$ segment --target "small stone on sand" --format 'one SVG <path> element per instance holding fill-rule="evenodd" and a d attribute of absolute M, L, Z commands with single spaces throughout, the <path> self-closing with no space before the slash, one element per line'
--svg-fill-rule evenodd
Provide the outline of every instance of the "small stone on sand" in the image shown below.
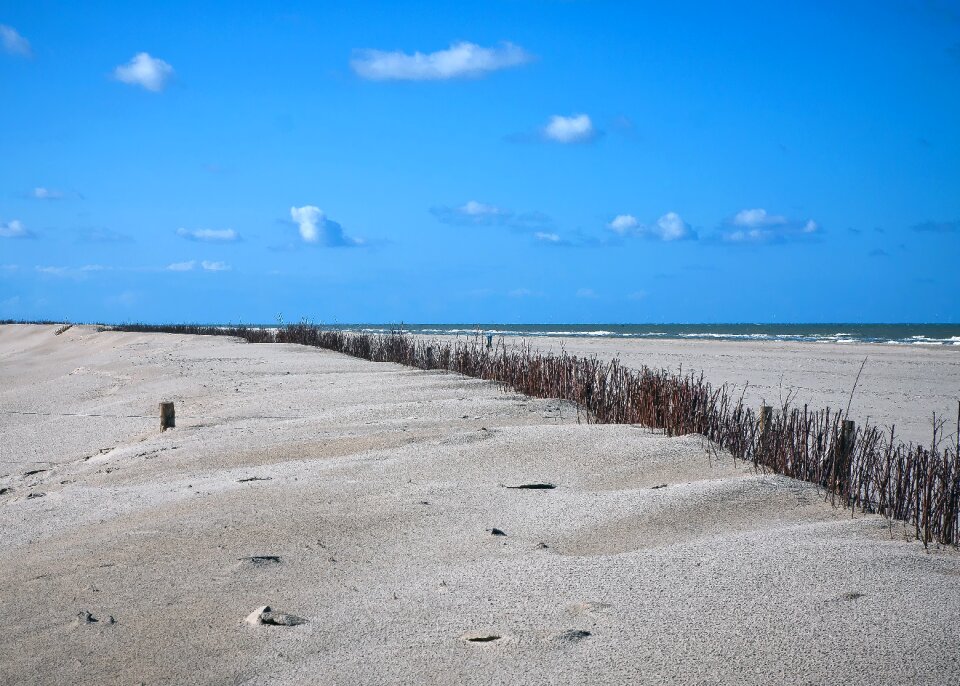
<path fill-rule="evenodd" d="M 276 612 L 269 606 L 262 606 L 251 613 L 245 618 L 244 623 L 253 626 L 265 625 L 280 626 L 293 626 L 306 623 L 306 619 L 291 614 Z"/>

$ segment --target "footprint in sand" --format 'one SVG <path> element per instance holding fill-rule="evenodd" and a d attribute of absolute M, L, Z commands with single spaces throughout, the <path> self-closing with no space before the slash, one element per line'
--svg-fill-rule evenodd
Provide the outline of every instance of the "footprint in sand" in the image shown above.
<path fill-rule="evenodd" d="M 460 639 L 468 643 L 481 644 L 492 643 L 500 640 L 504 637 L 499 634 L 487 632 L 473 631 L 461 635 Z"/>
<path fill-rule="evenodd" d="M 108 615 L 105 619 L 101 619 L 95 616 L 88 611 L 82 609 L 76 616 L 72 623 L 75 626 L 86 626 L 96 624 L 109 625 L 113 625 L 117 622 L 112 615 Z"/>
<path fill-rule="evenodd" d="M 241 562 L 245 562 L 256 567 L 261 567 L 275 565 L 281 563 L 281 557 L 276 555 L 252 555 L 254 556 L 249 556 L 238 558 Z"/>
<path fill-rule="evenodd" d="M 569 629 L 557 634 L 554 638 L 554 640 L 564 643 L 577 643 L 591 636 L 592 635 L 590 631 L 578 629 Z"/>

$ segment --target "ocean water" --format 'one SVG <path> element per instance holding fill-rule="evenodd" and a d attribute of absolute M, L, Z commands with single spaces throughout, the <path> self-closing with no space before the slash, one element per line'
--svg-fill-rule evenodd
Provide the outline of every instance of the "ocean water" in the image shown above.
<path fill-rule="evenodd" d="M 401 324 L 361 324 L 330 326 L 334 328 L 373 333 L 384 333 L 397 330 L 418 334 L 473 336 L 491 334 L 498 336 L 521 337 L 574 337 L 603 338 L 737 340 L 763 341 L 822 342 L 845 344 L 870 343 L 898 345 L 945 346 L 960 346 L 960 324 L 615 324 L 582 325 L 526 324 L 521 325 L 488 323 L 475 325 Z"/>

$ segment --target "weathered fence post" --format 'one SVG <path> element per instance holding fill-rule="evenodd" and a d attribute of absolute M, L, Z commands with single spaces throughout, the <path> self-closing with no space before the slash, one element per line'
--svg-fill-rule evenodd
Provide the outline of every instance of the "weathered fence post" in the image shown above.
<path fill-rule="evenodd" d="M 773 416 L 773 406 L 762 405 L 760 409 L 758 421 L 759 434 L 763 438 L 771 428 Z"/>
<path fill-rule="evenodd" d="M 173 402 L 159 402 L 160 420 L 160 428 L 161 432 L 169 428 L 175 428 L 175 408 Z"/>
<path fill-rule="evenodd" d="M 755 462 L 759 456 L 761 458 L 765 456 L 768 442 L 768 435 L 771 429 L 773 422 L 773 406 L 761 405 L 758 417 L 758 435 L 759 439 L 758 450 L 759 455 L 755 455 Z"/>
<path fill-rule="evenodd" d="M 836 481 L 839 493 L 842 493 L 847 483 L 849 476 L 853 452 L 856 433 L 856 426 L 854 420 L 843 420 L 841 426 L 841 431 L 837 448 L 837 455 L 835 463 Z"/>
<path fill-rule="evenodd" d="M 433 369 L 435 365 L 434 356 L 434 352 L 433 347 L 429 346 L 426 349 L 426 359 L 427 369 L 429 370 Z"/>

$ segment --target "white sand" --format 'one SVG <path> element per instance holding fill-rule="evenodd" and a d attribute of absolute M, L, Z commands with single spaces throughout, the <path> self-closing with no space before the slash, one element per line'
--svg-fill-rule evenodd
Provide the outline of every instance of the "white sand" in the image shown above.
<path fill-rule="evenodd" d="M 954 549 L 925 548 L 879 518 L 832 509 L 809 485 L 708 459 L 697 437 L 665 438 L 631 426 L 578 426 L 571 407 L 502 393 L 492 385 L 443 373 L 426 373 L 291 345 L 250 345 L 228 339 L 97 332 L 80 326 L 54 337 L 54 327 L 2 326 L 0 338 L 0 490 L 0 609 L 0 683 L 445 683 L 742 683 L 944 684 L 960 682 L 960 554 Z M 309 620 L 298 626 L 246 625 L 242 620 L 262 605 Z M 177 429 L 158 433 L 157 401 L 177 401 Z M 537 491 L 506 488 L 528 482 L 552 482 L 557 489 Z M 756 355 L 724 361 L 730 371 L 757 364 Z M 280 563 L 242 560 L 255 555 L 279 555 Z M 101 620 L 88 625 L 74 621 L 82 610 Z M 473 643 L 465 639 L 492 635 L 500 640 Z"/>

